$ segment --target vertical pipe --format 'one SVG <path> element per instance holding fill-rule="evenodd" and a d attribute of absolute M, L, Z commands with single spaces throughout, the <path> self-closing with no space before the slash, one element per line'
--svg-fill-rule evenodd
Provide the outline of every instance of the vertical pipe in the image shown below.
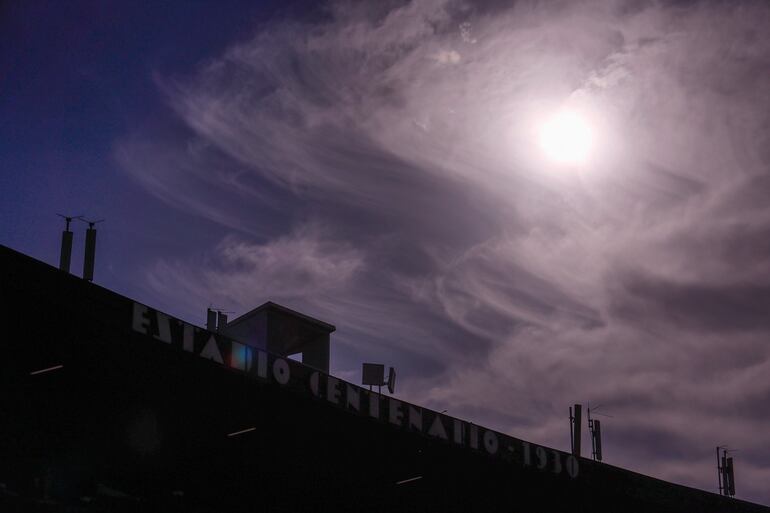
<path fill-rule="evenodd" d="M 593 434 L 595 451 L 595 460 L 602 462 L 602 453 L 601 430 L 601 425 L 599 420 L 593 420 Z"/>
<path fill-rule="evenodd" d="M 582 404 L 574 404 L 574 422 L 573 439 L 574 437 L 573 446 L 573 455 L 580 457 L 581 455 L 581 434 L 582 412 Z"/>
<path fill-rule="evenodd" d="M 68 228 L 62 232 L 62 236 L 60 256 L 60 264 L 59 266 L 60 270 L 70 273 L 70 268 L 73 238 L 73 233 Z"/>
<path fill-rule="evenodd" d="M 217 315 L 217 331 L 221 331 L 226 327 L 228 318 L 226 314 L 218 310 Z"/>
<path fill-rule="evenodd" d="M 729 490 L 730 486 L 728 473 L 727 468 L 726 456 L 727 452 L 725 449 L 721 458 L 722 486 L 723 492 L 725 496 L 729 495 Z"/>
<path fill-rule="evenodd" d="M 722 483 L 722 475 L 720 463 L 719 452 L 719 446 L 717 446 L 716 449 L 717 468 L 718 476 L 718 486 L 719 494 L 722 495 L 723 486 Z"/>
<path fill-rule="evenodd" d="M 93 281 L 95 261 L 96 231 L 92 224 L 86 231 L 86 239 L 83 274 L 83 278 L 87 281 Z"/>
<path fill-rule="evenodd" d="M 591 443 L 591 457 L 594 461 L 596 459 L 595 446 L 595 441 L 593 427 L 591 420 L 588 420 L 589 439 Z"/>

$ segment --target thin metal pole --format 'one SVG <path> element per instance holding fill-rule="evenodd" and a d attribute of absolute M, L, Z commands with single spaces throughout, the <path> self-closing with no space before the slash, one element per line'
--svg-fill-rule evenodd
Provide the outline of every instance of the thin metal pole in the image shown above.
<path fill-rule="evenodd" d="M 593 421 L 590 416 L 590 406 L 587 410 L 587 417 L 589 430 L 589 434 L 591 439 L 592 449 L 592 459 L 596 461 L 596 450 Z"/>
<path fill-rule="evenodd" d="M 722 490 L 723 490 L 722 481 L 722 472 L 720 464 L 720 460 L 719 451 L 720 447 L 718 445 L 716 448 L 717 467 L 718 475 L 718 487 L 720 495 L 723 495 Z"/>

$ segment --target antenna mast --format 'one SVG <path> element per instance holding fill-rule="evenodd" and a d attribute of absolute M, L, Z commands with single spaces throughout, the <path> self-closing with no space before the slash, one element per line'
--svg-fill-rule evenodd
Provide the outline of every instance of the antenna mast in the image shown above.
<path fill-rule="evenodd" d="M 601 428 L 600 420 L 591 418 L 591 409 L 589 404 L 587 411 L 588 424 L 592 445 L 592 458 L 596 461 L 602 461 L 602 451 Z M 603 415 L 608 417 L 612 417 L 609 415 L 596 413 L 600 406 L 594 407 L 594 409 L 594 415 Z"/>
<path fill-rule="evenodd" d="M 581 434 L 582 412 L 582 404 L 574 404 L 574 415 L 572 406 L 569 409 L 571 443 L 571 451 L 573 455 L 580 457 L 581 455 Z"/>
<path fill-rule="evenodd" d="M 717 465 L 719 488 L 719 493 L 724 496 L 731 497 L 735 497 L 735 483 L 733 458 L 727 456 L 728 452 L 734 452 L 735 450 L 730 450 L 725 446 L 716 446 Z M 720 449 L 723 451 L 720 457 Z"/>

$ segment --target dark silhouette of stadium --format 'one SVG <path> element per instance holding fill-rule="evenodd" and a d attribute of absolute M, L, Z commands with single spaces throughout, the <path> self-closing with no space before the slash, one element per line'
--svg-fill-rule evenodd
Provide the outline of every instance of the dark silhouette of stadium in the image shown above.
<path fill-rule="evenodd" d="M 621 512 L 768 512 L 769 508 L 659 480 L 519 439 L 343 381 L 328 374 L 329 342 L 334 326 L 270 302 L 212 331 L 192 325 L 2 246 L 0 260 L 3 305 L 2 390 L 0 425 L 0 511 L 153 511 L 216 512 L 293 511 Z M 303 352 L 303 364 L 288 358 L 288 354 Z"/>

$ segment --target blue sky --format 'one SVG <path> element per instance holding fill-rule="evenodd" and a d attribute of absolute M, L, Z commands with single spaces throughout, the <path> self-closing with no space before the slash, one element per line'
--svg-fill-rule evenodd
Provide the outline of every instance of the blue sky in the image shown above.
<path fill-rule="evenodd" d="M 57 213 L 107 220 L 99 237 L 100 283 L 136 296 L 142 290 L 134 278 L 143 255 L 169 253 L 212 243 L 218 228 L 152 199 L 121 171 L 113 156 L 114 141 L 138 125 L 151 125 L 163 130 L 176 131 L 156 78 L 192 74 L 201 63 L 217 56 L 232 43 L 250 36 L 257 25 L 277 17 L 313 13 L 307 7 L 291 2 L 228 2 L 224 5 L 200 1 L 139 3 L 135 2 L 58 2 L 4 3 L 0 10 L 0 149 L 3 166 L 0 226 L 4 244 L 51 263 L 55 263 L 61 222 L 52 218 Z M 73 269 L 79 271 L 82 260 L 82 233 L 77 233 Z M 128 247 L 120 242 L 130 240 Z"/>
<path fill-rule="evenodd" d="M 766 2 L 588 0 L 541 2 L 427 0 L 410 2 L 247 2 L 78 2 L 2 4 L 0 13 L 0 242 L 55 265 L 62 223 L 56 212 L 107 220 L 100 224 L 95 282 L 200 325 L 209 304 L 240 314 L 269 299 L 335 324 L 332 370 L 342 378 L 357 382 L 361 361 L 379 361 L 399 368 L 400 395 L 414 402 L 553 447 L 569 447 L 565 411 L 574 402 L 601 404 L 614 416 L 603 426 L 607 462 L 685 484 L 714 491 L 713 447 L 725 443 L 741 448 L 736 461 L 741 497 L 770 504 L 770 344 L 770 95 L 770 8 Z M 590 150 L 581 162 L 564 162 L 549 155 L 541 129 L 566 112 L 581 119 L 590 131 Z M 73 270 L 79 274 L 85 226 L 76 227 Z"/>

